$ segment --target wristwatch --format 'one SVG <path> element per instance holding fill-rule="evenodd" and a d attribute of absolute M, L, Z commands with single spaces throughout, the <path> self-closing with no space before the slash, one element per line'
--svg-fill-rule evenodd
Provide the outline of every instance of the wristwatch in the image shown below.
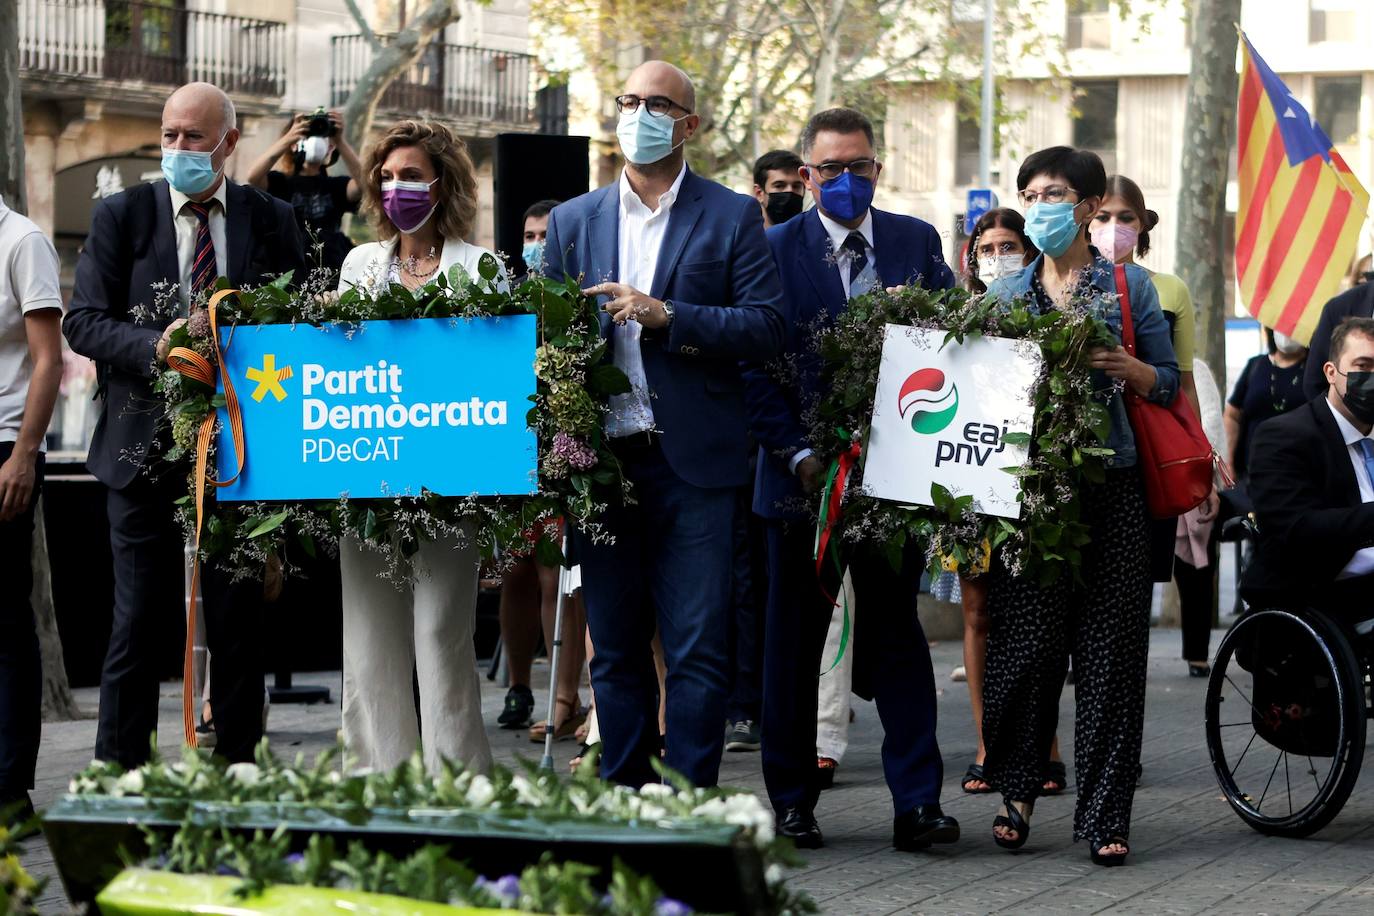
<path fill-rule="evenodd" d="M 673 303 L 669 300 L 664 300 L 662 305 L 666 318 L 666 322 L 665 327 L 671 327 L 675 316 L 675 309 Z"/>

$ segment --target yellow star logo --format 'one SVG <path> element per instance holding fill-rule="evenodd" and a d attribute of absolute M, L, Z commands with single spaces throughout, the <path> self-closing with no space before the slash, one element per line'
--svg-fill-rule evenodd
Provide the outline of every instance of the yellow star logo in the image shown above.
<path fill-rule="evenodd" d="M 262 369 L 250 368 L 246 370 L 246 377 L 251 381 L 259 383 L 251 395 L 254 400 L 260 403 L 269 392 L 279 402 L 285 399 L 287 391 L 282 387 L 281 382 L 291 378 L 293 374 L 291 366 L 287 366 L 280 369 L 275 368 L 275 354 L 264 354 Z"/>

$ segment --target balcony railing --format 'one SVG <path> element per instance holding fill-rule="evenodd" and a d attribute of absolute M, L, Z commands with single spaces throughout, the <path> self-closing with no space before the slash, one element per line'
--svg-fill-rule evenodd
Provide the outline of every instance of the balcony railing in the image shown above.
<path fill-rule="evenodd" d="M 470 46 L 433 43 L 423 53 L 418 61 L 389 86 L 379 104 L 380 109 L 403 114 L 428 114 L 510 124 L 532 124 L 537 120 L 532 91 L 533 59 L 530 55 Z M 332 38 L 332 105 L 343 105 L 372 59 L 372 49 L 363 35 L 348 35 Z M 389 37 L 379 35 L 384 43 Z"/>
<path fill-rule="evenodd" d="M 68 78 L 178 85 L 193 81 L 208 81 L 229 92 L 267 96 L 283 96 L 286 82 L 286 25 L 282 23 L 185 9 L 175 4 L 124 0 L 20 0 L 20 68 L 24 72 Z"/>

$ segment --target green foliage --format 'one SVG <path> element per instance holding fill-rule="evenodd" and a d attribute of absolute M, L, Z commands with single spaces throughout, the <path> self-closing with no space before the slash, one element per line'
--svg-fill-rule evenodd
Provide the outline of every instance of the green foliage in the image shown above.
<path fill-rule="evenodd" d="M 999 552 L 1012 569 L 1051 583 L 1067 570 L 1077 576 L 1082 549 L 1090 539 L 1082 511 L 1083 487 L 1103 480 L 1110 420 L 1103 398 L 1108 392 L 1094 390 L 1088 357 L 1091 348 L 1116 345 L 1108 326 L 1084 307 L 1039 313 L 1022 302 L 1006 303 L 958 290 L 935 292 L 913 285 L 894 293 L 876 291 L 852 301 L 833 322 L 814 330 L 811 362 L 820 361 L 823 397 L 803 418 L 823 460 L 833 459 L 850 446 L 852 429 L 865 438 L 871 419 L 886 327 L 890 324 L 945 331 L 944 345 L 984 336 L 1026 340 L 1040 349 L 1044 367 L 1034 389 L 1034 434 L 1008 433 L 1005 444 L 1030 447 L 1026 464 L 1004 469 L 1020 478 L 1021 517 L 1014 521 L 974 513 L 972 495 L 955 496 L 938 483 L 932 487 L 931 506 L 909 506 L 877 499 L 864 492 L 862 462 L 848 480 L 839 534 L 842 540 L 877 544 L 896 567 L 906 544 L 914 539 L 925 543 L 932 572 L 947 567 L 974 576 L 986 566 L 989 551 Z M 788 366 L 774 367 L 786 384 Z"/>

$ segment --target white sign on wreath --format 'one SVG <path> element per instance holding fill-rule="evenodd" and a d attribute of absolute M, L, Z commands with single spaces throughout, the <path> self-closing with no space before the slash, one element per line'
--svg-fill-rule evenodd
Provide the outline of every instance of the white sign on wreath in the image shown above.
<path fill-rule="evenodd" d="M 874 408 L 863 471 L 864 489 L 874 497 L 908 504 L 931 505 L 932 484 L 939 483 L 956 496 L 973 495 L 975 512 L 1014 519 L 1020 517 L 1019 481 L 1009 470 L 1026 462 L 1028 446 L 1007 444 L 1002 438 L 1009 433 L 1033 434 L 1033 392 L 1043 364 L 1038 348 L 1029 342 L 996 337 L 966 338 L 962 345 L 954 340 L 941 347 L 947 332 L 888 324 L 886 328 Z"/>

